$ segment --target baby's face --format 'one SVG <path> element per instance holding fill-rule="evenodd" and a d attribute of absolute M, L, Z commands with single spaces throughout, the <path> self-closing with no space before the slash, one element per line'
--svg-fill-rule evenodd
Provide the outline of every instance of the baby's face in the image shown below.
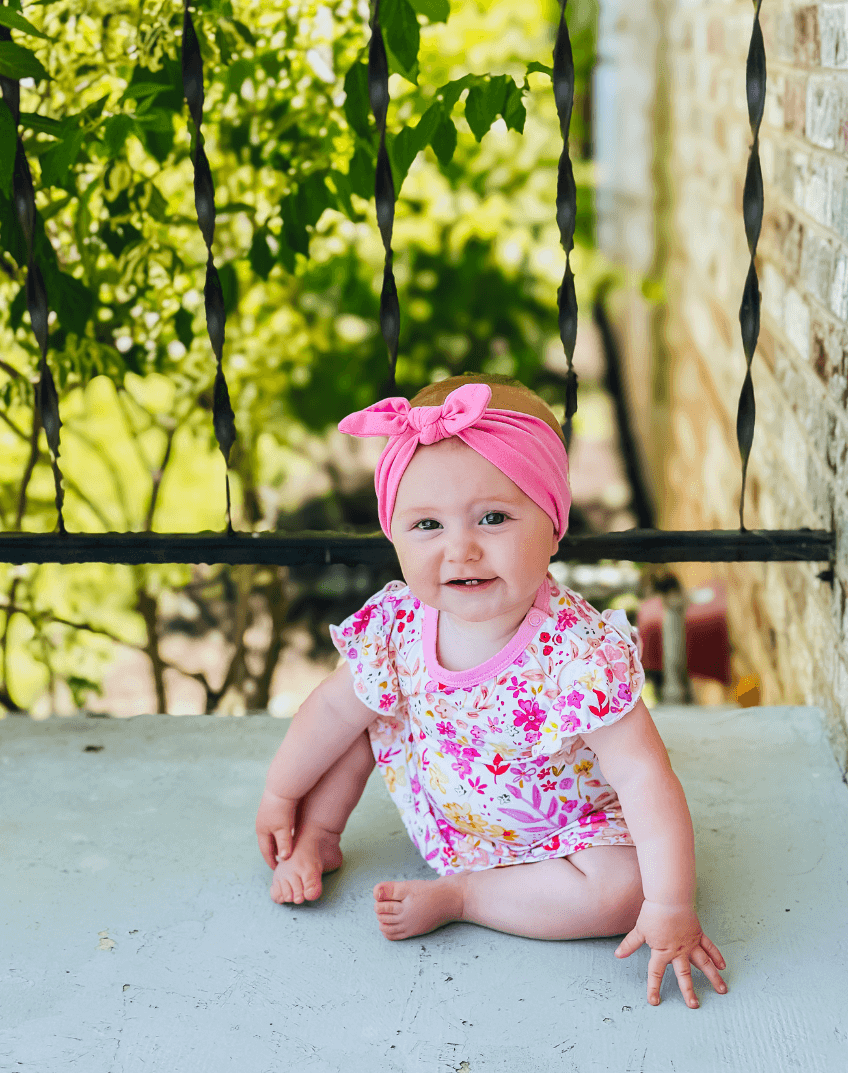
<path fill-rule="evenodd" d="M 391 523 L 392 538 L 405 579 L 414 595 L 426 604 L 470 623 L 512 617 L 521 618 L 529 609 L 559 544 L 550 518 L 500 470 L 455 437 L 417 449 L 400 482 Z"/>

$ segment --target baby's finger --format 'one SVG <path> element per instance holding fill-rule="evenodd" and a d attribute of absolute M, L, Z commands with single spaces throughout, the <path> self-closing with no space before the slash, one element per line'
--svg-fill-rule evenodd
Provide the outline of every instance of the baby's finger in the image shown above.
<path fill-rule="evenodd" d="M 691 972 L 689 957 L 685 955 L 674 959 L 673 966 L 681 992 L 687 1004 L 690 1008 L 697 1009 L 699 1004 L 694 988 Z"/>
<path fill-rule="evenodd" d="M 727 986 L 720 975 L 713 961 L 704 950 L 700 948 L 696 948 L 690 956 L 692 962 L 707 978 L 718 993 L 727 993 Z"/>
<path fill-rule="evenodd" d="M 257 835 L 260 851 L 265 861 L 273 870 L 276 866 L 276 848 L 273 837 L 270 833 L 267 832 Z"/>
<path fill-rule="evenodd" d="M 627 957 L 638 949 L 643 945 L 644 939 L 640 932 L 634 929 L 625 936 L 625 937 L 614 952 L 616 957 L 621 958 Z"/>
<path fill-rule="evenodd" d="M 722 969 L 726 969 L 726 962 L 715 944 L 704 934 L 702 934 L 701 945 L 718 968 Z"/>
<path fill-rule="evenodd" d="M 277 847 L 276 851 L 277 855 L 280 859 L 286 859 L 290 856 L 292 849 L 292 843 L 294 831 L 294 827 L 289 828 L 283 828 L 274 831 L 274 835 Z"/>
<path fill-rule="evenodd" d="M 660 988 L 664 973 L 669 961 L 657 952 L 652 951 L 648 968 L 647 994 L 648 1002 L 653 1005 L 658 1005 L 660 1002 Z"/>

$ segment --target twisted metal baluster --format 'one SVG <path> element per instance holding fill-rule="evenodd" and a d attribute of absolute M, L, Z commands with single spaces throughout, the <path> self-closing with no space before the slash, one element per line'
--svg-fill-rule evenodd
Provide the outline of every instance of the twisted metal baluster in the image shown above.
<path fill-rule="evenodd" d="M 397 290 L 392 268 L 393 254 L 391 244 L 394 218 L 395 194 L 393 179 L 386 146 L 386 122 L 389 99 L 387 58 L 379 18 L 380 0 L 375 0 L 371 28 L 368 63 L 368 84 L 370 105 L 379 129 L 379 145 L 375 178 L 375 199 L 377 219 L 385 252 L 384 272 L 380 303 L 380 327 L 389 352 L 389 377 L 386 396 L 392 396 L 396 393 L 395 378 L 400 326 L 400 314 Z"/>
<path fill-rule="evenodd" d="M 201 129 L 204 98 L 203 67 L 198 40 L 189 8 L 189 0 L 184 0 L 184 14 L 182 44 L 182 72 L 184 93 L 195 128 L 194 181 L 195 203 L 198 221 L 208 252 L 204 292 L 207 329 L 217 364 L 213 401 L 213 427 L 218 445 L 228 468 L 230 452 L 236 437 L 234 417 L 222 364 L 222 354 L 225 337 L 225 312 L 223 294 L 219 276 L 213 260 L 212 247 L 216 220 L 213 179 L 203 144 Z M 227 532 L 233 534 L 229 474 L 225 473 L 226 488 Z"/>
<path fill-rule="evenodd" d="M 27 248 L 26 300 L 33 330 L 41 352 L 39 364 L 39 381 L 35 389 L 35 415 L 44 429 L 50 453 L 54 481 L 59 533 L 65 536 L 66 532 L 62 509 L 64 501 L 63 478 L 58 462 L 61 424 L 57 394 L 54 381 L 46 360 L 48 344 L 48 319 L 49 309 L 43 276 L 34 256 L 34 240 L 36 217 L 32 179 L 21 136 L 17 134 L 13 174 L 13 199 Z M 2 95 L 12 114 L 17 132 L 20 115 L 20 90 L 18 81 L 0 75 Z M 12 41 L 9 29 L 0 26 L 0 41 Z"/>
<path fill-rule="evenodd" d="M 763 183 L 758 151 L 758 134 L 763 115 L 766 90 L 766 64 L 763 38 L 759 20 L 761 0 L 755 0 L 755 12 L 746 70 L 746 87 L 748 111 L 753 140 L 749 158 L 743 196 L 743 218 L 750 255 L 750 265 L 744 288 L 739 317 L 747 369 L 740 396 L 737 417 L 737 437 L 742 463 L 742 482 L 739 511 L 740 531 L 745 531 L 743 516 L 747 469 L 754 434 L 755 420 L 755 401 L 751 370 L 751 365 L 758 338 L 760 325 L 760 294 L 754 260 L 762 222 L 764 206 Z"/>
<path fill-rule="evenodd" d="M 573 274 L 570 264 L 570 254 L 574 247 L 574 234 L 576 218 L 576 187 L 568 147 L 568 137 L 573 104 L 575 74 L 571 44 L 565 17 L 566 0 L 561 0 L 559 24 L 553 54 L 553 89 L 563 143 L 557 175 L 556 214 L 562 246 L 566 254 L 566 263 L 562 283 L 557 293 L 559 331 L 567 361 L 565 416 L 563 431 L 568 448 L 572 432 L 572 418 L 577 409 L 577 375 L 573 367 L 573 358 L 577 331 L 578 313 Z"/>

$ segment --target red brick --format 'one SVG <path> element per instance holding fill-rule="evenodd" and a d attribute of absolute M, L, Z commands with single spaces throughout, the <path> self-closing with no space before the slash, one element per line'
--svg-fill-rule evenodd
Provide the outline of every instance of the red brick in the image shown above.
<path fill-rule="evenodd" d="M 809 6 L 795 10 L 794 16 L 794 32 L 795 46 L 794 50 L 796 62 L 803 65 L 812 66 L 818 65 L 820 61 L 820 39 L 818 19 L 818 10 L 816 6 Z"/>

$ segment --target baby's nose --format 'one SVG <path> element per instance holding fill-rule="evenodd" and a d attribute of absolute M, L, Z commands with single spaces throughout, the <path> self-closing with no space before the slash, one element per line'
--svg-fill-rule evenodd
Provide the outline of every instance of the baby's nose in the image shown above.
<path fill-rule="evenodd" d="M 463 528 L 458 529 L 451 534 L 448 544 L 448 554 L 451 559 L 460 561 L 475 560 L 480 557 L 480 548 L 476 532 L 472 529 Z"/>

